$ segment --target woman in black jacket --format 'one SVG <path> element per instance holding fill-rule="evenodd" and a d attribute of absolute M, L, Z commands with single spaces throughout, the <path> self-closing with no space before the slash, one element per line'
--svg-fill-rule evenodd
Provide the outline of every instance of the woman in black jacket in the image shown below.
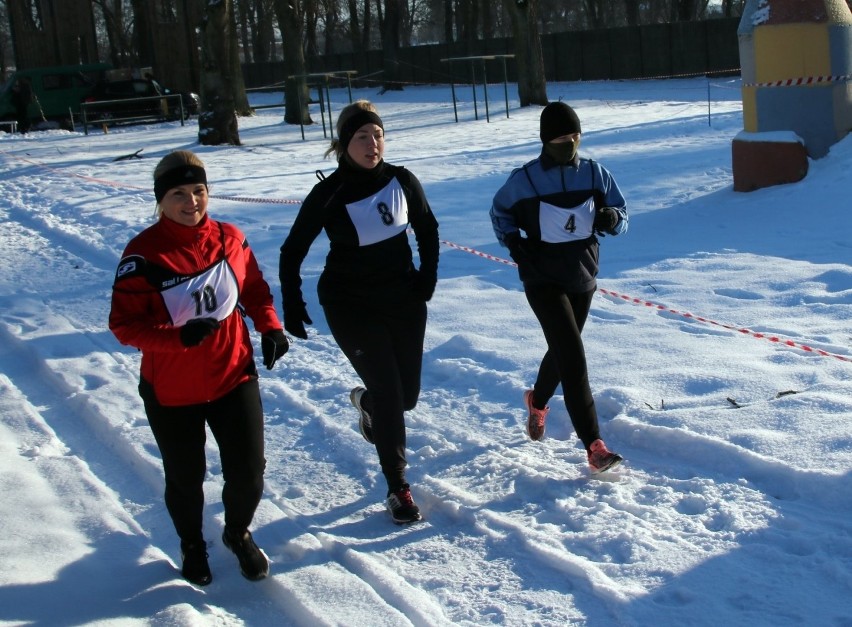
<path fill-rule="evenodd" d="M 403 412 L 414 408 L 419 396 L 427 307 L 436 285 L 439 250 L 438 225 L 417 178 L 405 168 L 384 162 L 384 125 L 372 103 L 361 99 L 342 109 L 337 122 L 337 136 L 326 154 L 335 153 L 339 167 L 315 186 L 306 198 L 281 249 L 279 268 L 285 329 L 295 337 L 308 339 L 304 324 L 312 324 L 302 297 L 300 267 L 315 239 L 324 228 L 331 244 L 324 270 L 318 282 L 318 296 L 332 334 L 365 386 L 351 390 L 349 399 L 359 411 L 359 428 L 364 438 L 375 445 L 388 488 L 386 505 L 395 523 L 402 524 L 420 520 L 421 516 L 405 478 L 406 431 Z M 409 226 L 416 238 L 420 264 L 416 269 L 407 233 Z"/>

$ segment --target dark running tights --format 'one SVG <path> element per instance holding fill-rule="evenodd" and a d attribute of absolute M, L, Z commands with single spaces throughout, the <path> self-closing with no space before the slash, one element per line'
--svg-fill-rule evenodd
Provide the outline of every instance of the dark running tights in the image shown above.
<path fill-rule="evenodd" d="M 598 418 L 589 382 L 586 358 L 581 334 L 591 306 L 594 290 L 583 293 L 568 293 L 552 285 L 525 287 L 526 297 L 541 326 L 547 343 L 548 349 L 541 362 L 534 388 L 533 403 L 540 408 L 544 407 L 556 391 L 557 386 L 561 383 L 566 407 L 576 434 L 587 449 L 592 442 L 600 437 Z"/>
<path fill-rule="evenodd" d="M 222 495 L 226 528 L 238 530 L 248 529 L 262 495 L 265 464 L 264 451 L 263 414 L 257 379 L 252 379 L 236 388 L 223 397 L 210 403 L 184 406 L 162 406 L 157 402 L 151 384 L 141 381 L 139 388 L 149 422 L 161 454 L 165 477 L 165 503 L 179 537 L 183 542 L 194 543 L 202 541 L 203 485 L 207 469 L 205 450 L 206 435 L 205 424 L 209 426 L 219 448 L 224 484 Z"/>
<path fill-rule="evenodd" d="M 423 346 L 427 313 L 425 302 L 415 302 L 385 306 L 323 305 L 326 319 L 335 340 L 352 365 L 367 390 L 364 403 L 372 418 L 373 436 L 381 467 L 390 491 L 397 491 L 405 481 L 406 455 L 406 431 L 403 412 L 415 408 L 420 392 Z"/>

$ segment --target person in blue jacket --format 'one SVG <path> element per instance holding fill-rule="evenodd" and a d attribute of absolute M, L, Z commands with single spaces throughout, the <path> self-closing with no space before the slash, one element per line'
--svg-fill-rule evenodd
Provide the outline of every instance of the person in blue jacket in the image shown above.
<path fill-rule="evenodd" d="M 549 103 L 543 110 L 540 119 L 540 136 L 543 147 L 539 157 L 514 170 L 494 197 L 490 215 L 497 240 L 506 247 L 517 266 L 527 299 L 542 328 L 547 344 L 533 388 L 524 392 L 523 399 L 528 412 L 527 433 L 532 440 L 542 440 L 549 402 L 561 382 L 566 407 L 575 431 L 585 447 L 591 472 L 599 473 L 613 468 L 622 462 L 622 456 L 609 450 L 601 438 L 595 403 L 590 388 L 585 351 L 581 335 L 596 288 L 599 253 L 599 237 L 620 235 L 627 231 L 628 219 L 625 200 L 611 173 L 596 161 L 579 157 L 578 148 L 581 138 L 581 125 L 577 113 L 563 101 Z"/>

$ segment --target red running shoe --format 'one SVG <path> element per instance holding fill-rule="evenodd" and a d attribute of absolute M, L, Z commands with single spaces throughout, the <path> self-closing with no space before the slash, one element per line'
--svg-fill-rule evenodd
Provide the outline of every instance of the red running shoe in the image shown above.
<path fill-rule="evenodd" d="M 590 446 L 587 455 L 590 468 L 592 474 L 597 474 L 614 468 L 621 464 L 623 460 L 622 456 L 608 450 L 603 440 L 597 438 Z"/>
<path fill-rule="evenodd" d="M 547 406 L 543 409 L 538 409 L 533 406 L 533 390 L 526 390 L 523 396 L 524 402 L 528 410 L 527 429 L 527 433 L 532 440 L 537 441 L 543 439 L 545 431 L 545 421 L 550 408 Z"/>

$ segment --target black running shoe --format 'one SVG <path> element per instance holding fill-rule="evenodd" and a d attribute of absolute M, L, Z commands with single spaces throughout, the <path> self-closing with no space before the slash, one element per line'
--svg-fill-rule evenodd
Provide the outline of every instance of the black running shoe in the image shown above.
<path fill-rule="evenodd" d="M 362 405 L 362 399 L 367 390 L 362 387 L 356 387 L 351 390 L 350 395 L 350 399 L 352 403 L 359 412 L 359 430 L 366 441 L 370 443 L 374 443 L 372 429 L 372 420 L 370 414 L 366 411 Z"/>
<path fill-rule="evenodd" d="M 422 518 L 418 507 L 414 502 L 410 490 L 410 486 L 406 483 L 397 491 L 388 493 L 386 501 L 386 506 L 393 520 L 397 524 L 406 524 L 418 521 Z"/>
<path fill-rule="evenodd" d="M 250 580 L 255 581 L 265 578 L 269 571 L 269 564 L 267 558 L 255 543 L 250 532 L 246 530 L 239 532 L 233 532 L 225 529 L 222 537 L 224 545 L 237 556 L 242 575 Z"/>
<path fill-rule="evenodd" d="M 191 543 L 181 542 L 181 553 L 182 565 L 181 574 L 187 581 L 200 586 L 205 586 L 211 583 L 212 579 L 212 574 L 209 567 L 206 543 L 203 540 L 196 543 Z"/>

